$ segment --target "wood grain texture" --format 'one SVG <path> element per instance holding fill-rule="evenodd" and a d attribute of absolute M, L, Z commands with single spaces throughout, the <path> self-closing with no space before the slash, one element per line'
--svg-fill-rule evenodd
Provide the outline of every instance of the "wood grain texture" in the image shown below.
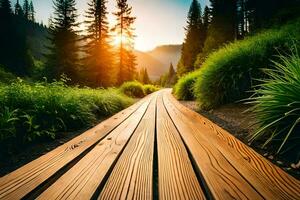
<path fill-rule="evenodd" d="M 151 99 L 149 99 L 142 104 L 134 114 L 130 116 L 93 148 L 90 152 L 68 171 L 63 175 L 52 185 L 37 198 L 40 199 L 90 199 L 93 195 L 101 183 L 103 183 L 105 177 L 112 168 L 114 163 L 119 156 L 141 120 L 147 109 Z"/>
<path fill-rule="evenodd" d="M 155 124 L 156 96 L 152 101 L 150 105 L 148 110 L 142 120 L 115 166 L 102 191 L 98 199 L 104 200 L 119 199 L 153 199 L 153 190 L 152 192 L 153 184 L 153 164 L 154 146 Z"/>
<path fill-rule="evenodd" d="M 188 154 L 178 132 L 175 127 L 172 121 L 168 115 L 162 101 L 162 96 L 158 99 L 157 108 L 157 137 L 158 167 L 159 197 L 161 200 L 168 199 L 177 200 L 175 199 L 185 200 L 183 199 L 190 200 L 194 199 L 196 200 L 205 199 L 204 193 L 203 193 L 194 171 L 190 160 L 189 159 Z"/>
<path fill-rule="evenodd" d="M 192 118 L 187 118 L 174 107 L 166 97 L 166 91 L 164 94 L 164 102 L 168 112 L 170 115 L 181 135 L 186 145 L 189 149 L 196 164 L 212 195 L 214 199 L 263 199 L 251 185 L 247 182 L 221 153 L 215 148 L 214 144 L 205 140 L 205 136 L 210 133 L 199 131 L 195 125 Z"/>
<path fill-rule="evenodd" d="M 173 98 L 168 90 L 166 99 L 170 101 L 170 105 L 185 115 L 186 119 L 193 122 L 197 127 L 198 132 L 206 133 L 203 139 L 206 143 L 212 143 L 215 147 L 231 164 L 239 173 L 246 180 L 252 185 L 252 187 L 266 199 L 300 199 L 300 182 L 292 177 L 257 153 L 252 149 L 221 128 L 206 118 L 193 111 L 189 110 Z"/>
<path fill-rule="evenodd" d="M 53 175 L 78 157 L 84 152 L 97 143 L 102 139 L 110 132 L 119 125 L 133 113 L 139 108 L 146 99 L 122 111 L 110 118 L 106 120 L 97 126 L 89 130 L 84 133 L 61 146 L 33 161 L 11 173 L 1 178 L 0 179 L 0 199 L 18 199 L 22 198 L 28 194 L 33 190 L 46 181 Z"/>

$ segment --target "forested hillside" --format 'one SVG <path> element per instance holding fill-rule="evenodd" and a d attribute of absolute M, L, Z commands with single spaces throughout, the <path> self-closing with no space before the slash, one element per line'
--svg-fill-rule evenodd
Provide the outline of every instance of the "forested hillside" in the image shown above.
<path fill-rule="evenodd" d="M 162 45 L 164 46 L 159 46 L 152 50 L 147 52 L 144 52 L 136 51 L 137 60 L 137 64 L 138 68 L 145 67 L 147 68 L 150 77 L 154 80 L 156 80 L 161 76 L 168 72 L 170 63 L 173 63 L 175 66 L 178 62 L 180 58 L 182 45 Z"/>

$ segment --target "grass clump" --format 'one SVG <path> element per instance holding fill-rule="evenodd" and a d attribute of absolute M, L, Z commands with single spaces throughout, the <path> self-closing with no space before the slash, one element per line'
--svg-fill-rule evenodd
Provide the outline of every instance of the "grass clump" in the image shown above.
<path fill-rule="evenodd" d="M 137 81 L 129 81 L 131 82 L 126 82 L 120 87 L 120 91 L 126 95 L 132 97 L 137 98 L 141 98 L 147 95 L 157 91 L 159 90 L 159 88 L 155 86 L 150 84 L 144 85 L 141 83 Z"/>
<path fill-rule="evenodd" d="M 53 138 L 57 137 L 59 132 L 81 130 L 93 124 L 101 117 L 109 116 L 125 108 L 131 104 L 133 100 L 115 89 L 95 89 L 71 87 L 66 86 L 63 82 L 56 82 L 51 84 L 41 83 L 29 84 L 20 80 L 9 85 L 0 85 L 0 142 L 5 144 L 9 139 L 9 143 L 14 143 L 22 144 L 36 140 L 40 138 Z"/>
<path fill-rule="evenodd" d="M 179 79 L 179 80 L 174 87 L 174 89 L 173 91 L 176 97 L 181 100 L 194 100 L 195 98 L 193 91 L 194 84 L 196 80 L 199 76 L 199 71 L 195 71 L 186 75 Z"/>
<path fill-rule="evenodd" d="M 149 84 L 147 84 L 143 86 L 144 91 L 145 95 L 148 95 L 155 92 L 159 90 L 159 89 L 161 89 L 156 86 Z"/>
<path fill-rule="evenodd" d="M 283 150 L 292 149 L 296 147 L 299 148 L 300 134 L 299 136 L 300 126 L 300 57 L 296 55 L 294 55 L 287 57 L 281 57 L 281 62 L 275 62 L 275 68 L 265 70 L 265 71 L 269 78 L 264 80 L 255 91 L 255 96 L 249 99 L 249 103 L 255 104 L 251 110 L 255 113 L 259 125 L 258 131 L 252 135 L 251 140 L 261 139 L 265 141 L 264 145 L 273 144 L 278 147 L 277 152 L 278 153 Z"/>
<path fill-rule="evenodd" d="M 280 29 L 269 30 L 254 36 L 228 45 L 216 52 L 210 55 L 199 71 L 199 77 L 195 83 L 194 92 L 196 97 L 202 108 L 209 109 L 223 104 L 230 103 L 245 98 L 250 94 L 246 92 L 249 91 L 255 83 L 253 79 L 258 79 L 265 76 L 261 69 L 271 65 L 271 59 L 275 59 L 279 52 L 287 51 L 293 44 L 293 40 L 300 39 L 300 19 L 298 22 L 284 26 Z"/>
<path fill-rule="evenodd" d="M 130 82 L 126 82 L 120 87 L 120 91 L 124 93 L 124 94 L 128 96 L 137 98 L 141 98 L 145 96 L 143 85 L 143 84 L 137 81 L 132 81 Z"/>
<path fill-rule="evenodd" d="M 215 52 L 210 54 L 202 66 L 195 66 L 200 69 L 190 75 L 181 78 L 175 87 L 175 93 L 178 98 L 185 99 L 195 96 L 200 106 L 204 109 L 210 109 L 227 103 L 231 103 L 251 96 L 247 93 L 252 87 L 256 82 L 252 80 L 262 78 L 266 75 L 260 70 L 272 65 L 271 60 L 275 60 L 279 52 L 284 52 L 290 49 L 294 42 L 295 41 L 300 40 L 300 19 L 293 22 L 282 27 L 271 29 L 240 41 L 229 44 Z M 190 87 L 193 88 L 193 95 L 190 94 Z M 192 83 L 195 82 L 194 86 L 191 87 L 189 83 Z M 192 80 L 193 76 L 196 80 Z"/>

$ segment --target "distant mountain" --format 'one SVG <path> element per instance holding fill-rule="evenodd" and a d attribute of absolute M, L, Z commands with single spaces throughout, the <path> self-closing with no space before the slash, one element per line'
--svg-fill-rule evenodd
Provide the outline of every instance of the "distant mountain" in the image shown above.
<path fill-rule="evenodd" d="M 169 67 L 171 62 L 172 62 L 175 68 L 180 58 L 182 45 L 162 45 L 164 46 L 159 46 L 152 50 L 147 52 L 136 51 L 135 53 L 137 57 L 138 70 L 139 69 L 145 67 L 148 69 L 149 76 L 154 80 L 159 78 L 159 77 L 167 72 L 168 72 Z"/>

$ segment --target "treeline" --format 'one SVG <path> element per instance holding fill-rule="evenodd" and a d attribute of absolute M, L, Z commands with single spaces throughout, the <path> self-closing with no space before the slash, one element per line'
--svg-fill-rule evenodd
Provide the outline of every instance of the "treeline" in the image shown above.
<path fill-rule="evenodd" d="M 57 80 L 64 76 L 68 77 L 71 84 L 80 84 L 95 87 L 105 87 L 115 85 L 120 85 L 125 82 L 140 78 L 136 72 L 136 58 L 134 54 L 134 40 L 135 38 L 133 25 L 136 18 L 132 16 L 132 7 L 128 5 L 127 0 L 116 0 L 116 10 L 113 14 L 115 15 L 117 23 L 112 28 L 108 21 L 107 0 L 89 0 L 84 22 L 85 30 L 80 30 L 75 0 L 54 0 L 53 2 L 55 11 L 49 20 L 48 33 L 45 34 L 47 41 L 43 41 L 44 46 L 42 59 L 39 55 L 39 60 L 43 61 L 42 69 L 38 69 L 39 77 L 45 77 L 49 80 Z M 36 20 L 34 16 L 35 10 L 33 4 L 25 0 L 23 7 L 17 2 L 14 11 L 9 0 L 0 0 L 0 12 L 1 41 L 2 45 L 0 54 L 0 65 L 19 76 L 30 76 L 33 67 L 36 67 L 28 43 L 29 34 L 22 24 L 28 23 L 32 23 Z M 113 40 L 119 41 L 116 45 L 112 45 Z M 144 79 L 149 79 L 148 74 L 144 74 Z"/>
<path fill-rule="evenodd" d="M 31 54 L 29 50 L 29 44 L 27 39 L 27 35 L 33 31 L 35 27 L 34 22 L 35 21 L 34 16 L 35 11 L 32 2 L 29 3 L 28 0 L 25 0 L 22 8 L 18 0 L 13 11 L 9 0 L 0 0 L 0 25 L 1 29 L 0 34 L 0 42 L 1 46 L 0 51 L 0 65 L 11 72 L 19 76 L 24 76 L 29 74 L 31 69 L 33 66 L 33 59 Z"/>
<path fill-rule="evenodd" d="M 276 24 L 280 25 L 291 19 L 295 18 L 300 10 L 299 8 L 300 2 L 299 0 L 241 0 L 210 0 L 210 7 L 206 6 L 203 10 L 198 0 L 193 0 L 188 14 L 187 25 L 185 28 L 186 32 L 186 37 L 183 45 L 181 58 L 177 66 L 177 73 L 179 77 L 198 68 L 204 62 L 206 58 L 212 51 L 216 50 L 225 44 L 235 40 L 242 39 L 246 36 L 262 29 L 267 28 Z"/>

